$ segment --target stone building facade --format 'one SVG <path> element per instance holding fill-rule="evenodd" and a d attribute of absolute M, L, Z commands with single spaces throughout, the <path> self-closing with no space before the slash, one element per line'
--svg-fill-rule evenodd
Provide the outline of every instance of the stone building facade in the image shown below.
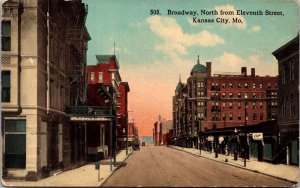
<path fill-rule="evenodd" d="M 84 159 L 84 145 L 80 144 L 84 139 L 80 132 L 74 136 L 76 130 L 82 128 L 80 123 L 72 127 L 65 109 L 67 106 L 84 104 L 86 100 L 85 91 L 86 91 L 85 72 L 87 43 L 90 37 L 85 26 L 85 19 L 87 12 L 87 8 L 80 0 L 67 2 L 62 0 L 52 1 L 35 0 L 27 1 L 8 0 L 2 4 L 2 87 L 2 117 L 1 121 L 2 129 L 2 153 L 4 177 L 17 177 L 35 180 L 49 175 L 58 170 L 70 169 L 73 165 L 77 165 L 81 159 Z M 72 161 L 72 156 L 76 156 Z"/>

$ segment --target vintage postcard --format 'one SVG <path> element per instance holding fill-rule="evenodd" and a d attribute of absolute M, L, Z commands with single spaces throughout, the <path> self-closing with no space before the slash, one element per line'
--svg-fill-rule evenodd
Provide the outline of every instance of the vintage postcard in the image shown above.
<path fill-rule="evenodd" d="M 298 185 L 299 175 L 299 2 L 294 0 L 95 0 L 2 0 L 1 41 L 1 84 L 2 186 L 15 187 L 203 187 L 290 187 Z"/>

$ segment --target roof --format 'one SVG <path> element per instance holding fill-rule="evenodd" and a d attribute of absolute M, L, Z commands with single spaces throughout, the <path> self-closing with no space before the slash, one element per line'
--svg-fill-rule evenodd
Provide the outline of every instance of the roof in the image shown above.
<path fill-rule="evenodd" d="M 198 57 L 197 64 L 195 65 L 194 66 L 191 71 L 190 75 L 193 75 L 195 73 L 202 72 L 200 73 L 205 73 L 206 71 L 206 67 L 204 65 L 200 64 L 199 58 L 199 54 Z"/>
<path fill-rule="evenodd" d="M 279 48 L 273 52 L 271 53 L 275 56 L 282 51 L 286 49 L 292 44 L 295 43 L 293 44 L 297 44 L 298 43 L 299 45 L 299 32 L 298 35 L 290 41 Z"/>
<path fill-rule="evenodd" d="M 96 55 L 97 61 L 98 59 L 98 64 L 108 64 L 110 59 L 113 58 L 114 58 L 118 69 L 119 69 L 119 63 L 115 55 Z"/>
<path fill-rule="evenodd" d="M 182 92 L 184 87 L 184 84 L 180 81 L 179 81 L 176 87 L 176 90 L 174 91 L 178 92 Z"/>

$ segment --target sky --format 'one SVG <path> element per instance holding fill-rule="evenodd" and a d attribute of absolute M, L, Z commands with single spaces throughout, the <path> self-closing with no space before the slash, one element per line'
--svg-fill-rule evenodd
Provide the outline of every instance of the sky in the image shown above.
<path fill-rule="evenodd" d="M 83 0 L 88 6 L 88 14 L 86 23 L 91 39 L 88 44 L 88 64 L 96 64 L 96 55 L 116 54 L 119 60 L 122 81 L 128 82 L 130 89 L 128 101 L 129 119 L 133 119 L 138 127 L 140 136 L 152 135 L 153 124 L 158 120 L 159 114 L 163 119 L 172 120 L 172 97 L 175 93 L 175 89 L 181 75 L 182 82 L 186 82 L 192 68 L 197 62 L 197 56 L 199 55 L 200 63 L 212 62 L 212 73 L 229 72 L 240 72 L 241 66 L 247 66 L 249 75 L 250 68 L 256 68 L 256 74 L 262 76 L 269 75 L 274 76 L 278 75 L 277 61 L 271 53 L 298 35 L 299 23 L 299 14 L 297 2 L 292 0 L 211 0 L 117 0 Z M 246 13 L 262 11 L 264 15 L 237 15 L 237 10 L 242 10 Z M 178 15 L 183 12 L 197 11 L 197 15 Z M 213 20 L 213 22 L 205 23 L 195 23 L 199 19 Z M 282 15 L 266 15 L 266 11 L 278 13 Z M 177 11 L 177 15 L 168 14 L 168 10 Z M 237 18 L 241 22 L 233 23 L 233 18 Z M 218 15 L 208 15 L 205 13 L 213 13 L 217 11 Z M 230 20 L 226 25 L 225 19 Z M 220 11 L 225 12 L 222 16 Z M 231 11 L 235 15 L 230 15 Z"/>

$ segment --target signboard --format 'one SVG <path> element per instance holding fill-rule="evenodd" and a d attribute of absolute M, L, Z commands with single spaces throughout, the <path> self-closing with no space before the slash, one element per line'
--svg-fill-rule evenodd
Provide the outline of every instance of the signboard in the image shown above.
<path fill-rule="evenodd" d="M 108 121 L 112 120 L 110 118 L 100 117 L 84 117 L 80 116 L 82 117 L 70 117 L 70 120 L 73 121 Z"/>
<path fill-rule="evenodd" d="M 255 140 L 263 140 L 263 133 L 252 133 L 252 139 Z"/>
<path fill-rule="evenodd" d="M 214 139 L 214 137 L 212 136 L 208 136 L 207 139 L 207 141 L 213 141 Z"/>
<path fill-rule="evenodd" d="M 219 138 L 219 144 L 220 144 L 224 141 L 224 137 L 222 136 L 220 137 Z"/>

